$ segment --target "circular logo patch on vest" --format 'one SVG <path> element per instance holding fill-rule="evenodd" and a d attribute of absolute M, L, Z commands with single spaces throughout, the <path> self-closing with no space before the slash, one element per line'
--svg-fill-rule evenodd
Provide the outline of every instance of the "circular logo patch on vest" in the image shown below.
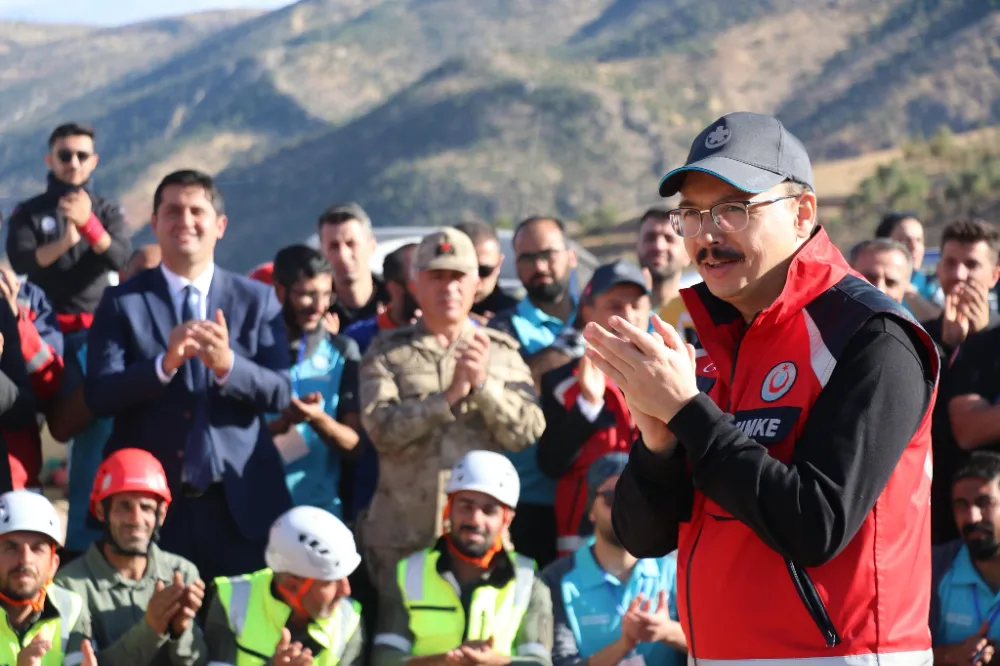
<path fill-rule="evenodd" d="M 773 402 L 786 395 L 795 382 L 797 375 L 797 369 L 795 364 L 789 360 L 778 364 L 772 368 L 764 379 L 761 390 L 761 397 L 764 402 Z"/>

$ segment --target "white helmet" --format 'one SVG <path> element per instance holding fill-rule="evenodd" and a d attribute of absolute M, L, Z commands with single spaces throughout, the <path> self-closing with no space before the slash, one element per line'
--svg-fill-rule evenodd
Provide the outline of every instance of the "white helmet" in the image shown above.
<path fill-rule="evenodd" d="M 448 495 L 461 491 L 477 491 L 491 496 L 507 506 L 512 508 L 516 507 L 519 498 L 520 482 L 516 469 L 507 457 L 498 453 L 482 450 L 475 450 L 468 453 L 453 466 L 446 491 Z"/>
<path fill-rule="evenodd" d="M 312 506 L 300 506 L 291 509 L 278 518 L 271 528 L 265 556 L 267 565 L 271 571 L 324 581 L 333 581 L 345 578 L 355 571 L 361 561 L 352 532 L 337 518 L 328 512 Z"/>
<path fill-rule="evenodd" d="M 40 533 L 49 537 L 61 547 L 65 543 L 61 520 L 55 508 L 45 496 L 28 490 L 15 490 L 0 495 L 0 536 L 19 531 Z"/>

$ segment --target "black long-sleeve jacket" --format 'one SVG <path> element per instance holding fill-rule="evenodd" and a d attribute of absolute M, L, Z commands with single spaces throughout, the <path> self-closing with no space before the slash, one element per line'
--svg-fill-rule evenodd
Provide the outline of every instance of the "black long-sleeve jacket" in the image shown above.
<path fill-rule="evenodd" d="M 873 317 L 851 338 L 827 384 L 813 406 L 789 465 L 769 456 L 766 446 L 749 437 L 704 393 L 684 407 L 668 425 L 680 443 L 669 456 L 653 453 L 640 441 L 633 447 L 628 464 L 617 485 L 612 521 L 618 538 L 627 551 L 640 558 L 664 555 L 677 547 L 679 523 L 690 519 L 695 486 L 723 506 L 780 555 L 808 567 L 827 563 L 851 541 L 877 500 L 928 408 L 935 382 L 926 348 L 913 331 L 885 314 Z"/>
<path fill-rule="evenodd" d="M 120 206 L 114 202 L 88 191 L 94 212 L 111 237 L 111 246 L 102 254 L 95 253 L 86 240 L 82 239 L 51 265 L 43 267 L 38 264 L 35 254 L 38 248 L 62 237 L 68 223 L 58 211 L 59 198 L 76 189 L 55 179 L 50 173 L 46 192 L 19 204 L 10 219 L 6 247 L 9 260 L 14 271 L 25 276 L 44 290 L 57 313 L 93 313 L 109 283 L 108 274 L 124 269 L 131 252 L 128 227 Z"/>

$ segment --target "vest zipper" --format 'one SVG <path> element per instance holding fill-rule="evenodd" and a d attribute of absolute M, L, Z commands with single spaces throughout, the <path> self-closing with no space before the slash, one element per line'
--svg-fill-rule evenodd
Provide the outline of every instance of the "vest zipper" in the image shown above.
<path fill-rule="evenodd" d="M 824 604 L 807 572 L 790 560 L 786 558 L 785 562 L 790 576 L 800 599 L 824 638 L 827 647 L 834 648 L 842 642 Z"/>
<path fill-rule="evenodd" d="M 731 414 L 732 404 L 732 395 L 735 383 L 735 377 L 737 369 L 738 356 L 740 348 L 746 334 L 756 318 L 756 314 L 753 319 L 748 323 L 743 324 L 735 342 L 732 360 L 732 367 L 727 402 L 726 412 Z"/>
<path fill-rule="evenodd" d="M 693 621 L 693 614 L 691 605 L 692 601 L 691 590 L 691 573 L 693 566 L 693 558 L 705 524 L 702 524 L 695 538 L 688 560 L 686 572 L 686 600 L 689 632 L 688 639 L 689 654 L 690 654 L 694 663 L 697 664 L 697 659 L 695 648 L 695 641 Z"/>

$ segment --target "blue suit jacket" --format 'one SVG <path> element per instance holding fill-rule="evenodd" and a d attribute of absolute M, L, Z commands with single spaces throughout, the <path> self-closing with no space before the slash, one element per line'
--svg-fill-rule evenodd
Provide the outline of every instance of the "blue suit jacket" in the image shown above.
<path fill-rule="evenodd" d="M 281 309 L 272 288 L 216 267 L 208 294 L 207 311 L 210 318 L 220 308 L 225 317 L 235 358 L 229 378 L 221 387 L 209 376 L 209 430 L 216 455 L 223 468 L 223 480 L 230 509 L 243 535 L 249 539 L 265 538 L 274 519 L 292 506 L 284 478 L 282 461 L 266 427 L 263 414 L 283 411 L 290 403 L 289 350 Z M 119 286 L 107 289 L 96 311 L 89 335 L 85 397 L 90 408 L 98 417 L 114 417 L 114 427 L 105 449 L 105 456 L 121 448 L 136 447 L 151 451 L 163 464 L 172 493 L 180 493 L 182 458 L 196 400 L 179 371 L 167 385 L 162 385 L 155 368 L 156 357 L 165 351 L 170 332 L 179 322 L 161 269 L 145 270 Z"/>

